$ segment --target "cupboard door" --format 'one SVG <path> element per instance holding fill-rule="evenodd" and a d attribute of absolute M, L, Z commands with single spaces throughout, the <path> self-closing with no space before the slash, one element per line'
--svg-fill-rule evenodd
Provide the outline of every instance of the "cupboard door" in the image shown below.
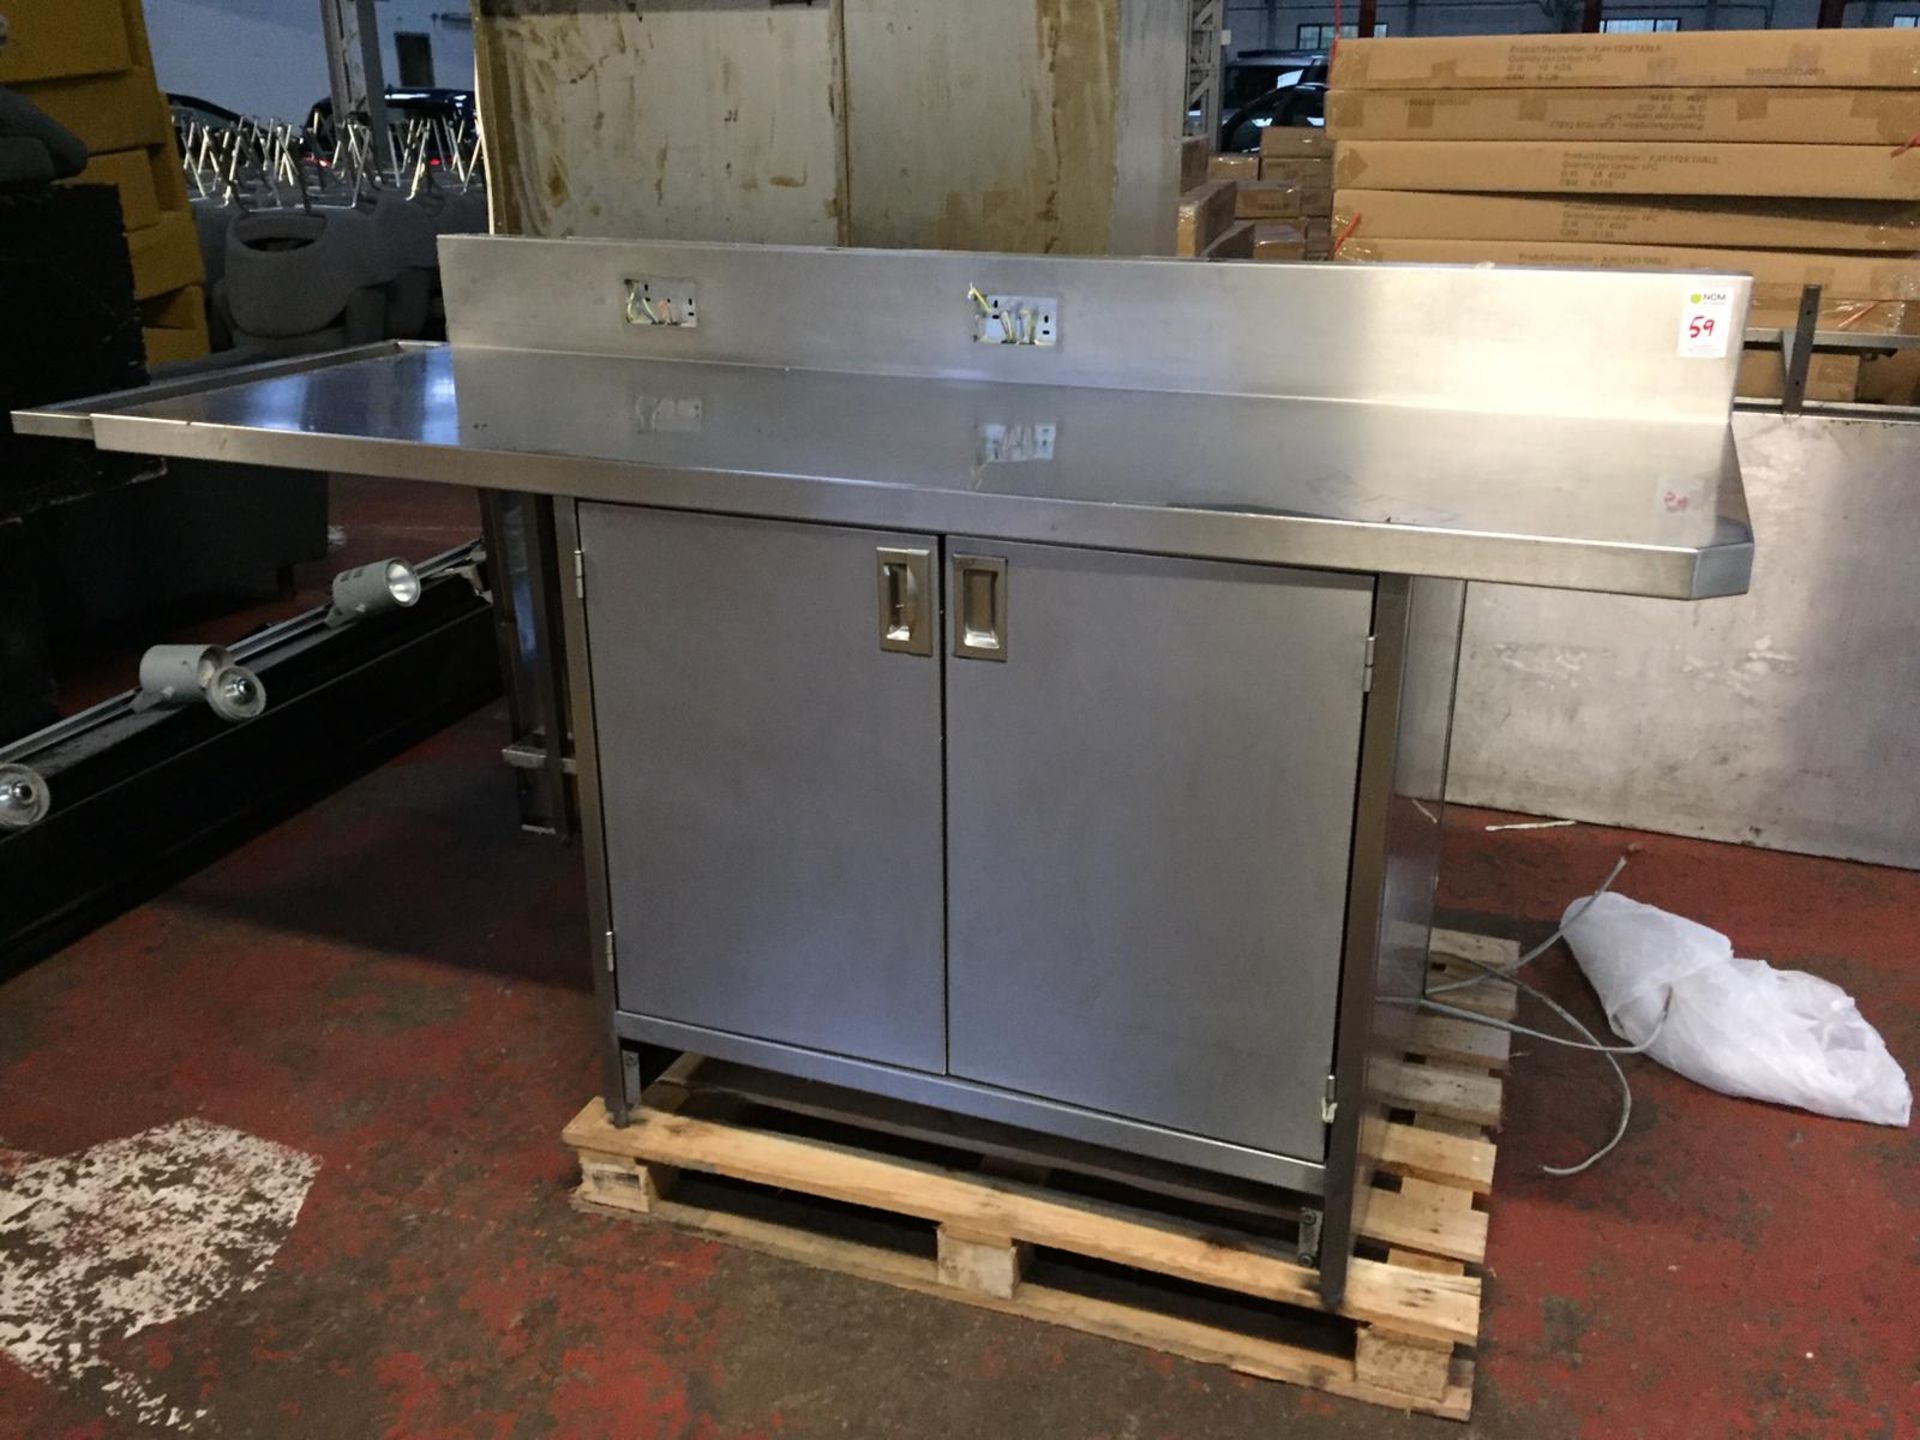
<path fill-rule="evenodd" d="M 1242 1145 L 1318 1160 L 1325 1150 L 1320 1098 L 1331 1062 L 1372 596 L 1371 578 L 955 538 L 948 539 L 950 624 L 946 633 L 949 1067 L 955 1076 Z"/>
<path fill-rule="evenodd" d="M 928 537 L 583 503 L 580 510 L 609 885 L 616 937 L 619 1008 L 639 1015 L 935 1072 L 944 1069 L 941 718 L 937 541 Z"/>

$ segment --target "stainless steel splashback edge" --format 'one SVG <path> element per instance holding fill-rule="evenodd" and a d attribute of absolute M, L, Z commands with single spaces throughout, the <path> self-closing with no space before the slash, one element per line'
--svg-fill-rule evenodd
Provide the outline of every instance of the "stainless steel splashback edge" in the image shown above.
<path fill-rule="evenodd" d="M 1740 275 L 1439 266 L 1229 263 L 745 245 L 449 236 L 440 240 L 452 345 L 1019 383 L 1369 401 L 1484 412 L 1687 419 L 1726 424 L 1752 282 Z M 1058 343 L 1046 346 L 979 343 L 973 338 L 971 288 L 988 295 L 1044 297 L 1057 303 Z M 698 297 L 696 327 L 631 323 L 626 312 L 627 282 L 646 277 L 692 285 Z M 1689 314 L 1717 292 L 1724 301 L 1711 317 L 1721 352 L 1684 340 Z"/>

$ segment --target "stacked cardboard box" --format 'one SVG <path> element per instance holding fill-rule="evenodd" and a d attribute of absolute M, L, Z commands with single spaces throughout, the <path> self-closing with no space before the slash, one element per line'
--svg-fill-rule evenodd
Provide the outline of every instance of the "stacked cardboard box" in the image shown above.
<path fill-rule="evenodd" d="M 1823 323 L 1871 333 L 1905 330 L 1920 318 L 1920 219 L 1920 35 L 1910 30 L 1822 30 L 1343 41 L 1334 58 L 1326 127 L 1336 138 L 1333 232 L 1338 259 L 1739 270 L 1755 275 L 1755 325 L 1790 324 L 1804 283 L 1823 285 Z M 1831 399 L 1852 396 L 1861 364 L 1851 356 L 1819 356 L 1810 393 Z M 1778 393 L 1780 358 L 1756 353 L 1742 367 L 1744 393 Z"/>
<path fill-rule="evenodd" d="M 1267 131 L 1260 153 L 1213 155 L 1207 159 L 1205 177 L 1186 190 L 1181 200 L 1178 254 L 1195 256 L 1284 260 L 1326 257 L 1330 232 L 1333 164 L 1332 144 L 1321 131 L 1301 128 Z"/>
<path fill-rule="evenodd" d="M 0 53 L 0 84 L 16 90 L 84 141 L 92 154 L 88 168 L 72 183 L 110 185 L 118 191 L 149 363 L 191 358 L 208 352 L 201 258 L 169 112 L 154 74 L 140 0 L 12 0 L 5 6 L 11 37 Z"/>
<path fill-rule="evenodd" d="M 1176 254 L 1183 257 L 1213 259 L 1250 258 L 1252 253 L 1253 224 L 1235 219 L 1237 184 L 1231 178 L 1206 178 L 1181 196 L 1176 233 Z"/>
<path fill-rule="evenodd" d="M 1203 182 L 1208 177 L 1209 157 L 1209 142 L 1206 136 L 1193 135 L 1182 137 L 1179 148 L 1179 158 L 1180 190 L 1183 195 Z"/>
<path fill-rule="evenodd" d="M 1333 206 L 1334 146 L 1324 130 L 1301 127 L 1271 127 L 1263 133 L 1260 160 L 1260 183 L 1264 186 L 1291 191 L 1294 208 L 1287 217 L 1290 227 L 1298 233 L 1303 259 L 1326 259 L 1330 241 L 1330 219 Z"/>

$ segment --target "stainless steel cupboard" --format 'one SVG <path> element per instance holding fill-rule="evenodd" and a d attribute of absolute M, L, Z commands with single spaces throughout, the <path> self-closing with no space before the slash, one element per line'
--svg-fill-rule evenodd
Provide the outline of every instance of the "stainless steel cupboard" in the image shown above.
<path fill-rule="evenodd" d="M 1373 584 L 1367 577 L 953 538 L 947 548 L 1004 560 L 1005 662 L 946 655 L 948 1069 L 952 1075 L 1206 1139 L 1321 1162 L 1326 1144 L 1322 1108 L 1331 1052 Z"/>
<path fill-rule="evenodd" d="M 607 867 L 620 1010 L 640 1020 L 707 1031 L 744 1058 L 872 1062 L 1002 1092 L 994 1111 L 1046 1128 L 1073 1108 L 1080 1134 L 1107 1135 L 1112 1119 L 1162 1129 L 1164 1151 L 1200 1160 L 1221 1144 L 1321 1164 L 1373 588 L 1369 577 L 607 505 L 582 505 L 579 542 L 594 585 L 588 635 L 603 792 L 608 810 Z"/>
<path fill-rule="evenodd" d="M 875 553 L 913 538 L 852 529 L 611 506 L 582 506 L 581 544 L 594 563 L 596 604 L 589 631 L 606 809 L 629 819 L 609 831 L 607 856 L 621 1006 L 641 1014 L 737 1035 L 937 1073 L 944 1068 L 941 678 L 936 662 L 881 649 L 875 642 Z"/>

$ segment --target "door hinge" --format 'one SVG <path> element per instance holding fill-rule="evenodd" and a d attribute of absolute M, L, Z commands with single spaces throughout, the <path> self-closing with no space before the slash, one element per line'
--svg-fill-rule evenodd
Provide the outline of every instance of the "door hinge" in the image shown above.
<path fill-rule="evenodd" d="M 572 555 L 574 586 L 576 598 L 584 599 L 585 591 L 584 555 L 582 549 L 574 548 Z"/>
<path fill-rule="evenodd" d="M 604 952 L 606 969 L 610 973 L 614 973 L 616 966 L 616 937 L 614 929 L 607 929 L 604 936 Z"/>
<path fill-rule="evenodd" d="M 1303 1207 L 1300 1212 L 1296 1253 L 1299 1264 L 1317 1268 L 1321 1245 L 1323 1212 L 1315 1207 Z"/>
<path fill-rule="evenodd" d="M 1374 673 L 1376 638 L 1370 635 L 1365 640 L 1362 683 L 1362 693 L 1370 693 L 1373 683 Z"/>
<path fill-rule="evenodd" d="M 1337 1113 L 1336 1086 L 1336 1076 L 1330 1072 L 1325 1078 L 1321 1111 L 1322 1124 L 1329 1125 L 1333 1124 Z M 611 941 L 611 932 L 608 937 Z"/>

